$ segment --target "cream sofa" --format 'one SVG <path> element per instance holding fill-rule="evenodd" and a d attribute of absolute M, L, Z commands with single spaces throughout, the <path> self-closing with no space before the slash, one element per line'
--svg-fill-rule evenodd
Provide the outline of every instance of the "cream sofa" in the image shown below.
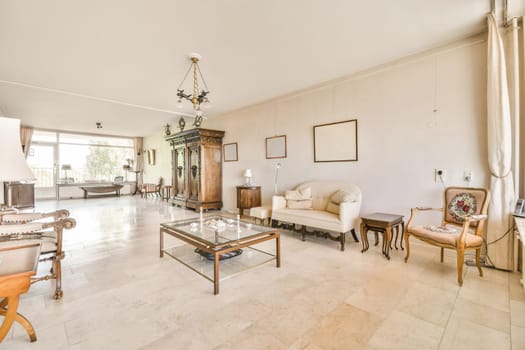
<path fill-rule="evenodd" d="M 272 196 L 272 227 L 286 227 L 297 231 L 296 226 L 299 225 L 303 241 L 306 234 L 314 234 L 339 241 L 343 252 L 346 239 L 346 233 L 350 232 L 357 243 L 358 241 L 355 229 L 359 224 L 359 215 L 362 197 L 359 187 L 351 183 L 332 181 L 313 181 L 303 183 L 296 187 L 294 191 L 287 191 L 286 196 Z M 311 200 L 310 204 L 308 200 L 309 193 Z"/>

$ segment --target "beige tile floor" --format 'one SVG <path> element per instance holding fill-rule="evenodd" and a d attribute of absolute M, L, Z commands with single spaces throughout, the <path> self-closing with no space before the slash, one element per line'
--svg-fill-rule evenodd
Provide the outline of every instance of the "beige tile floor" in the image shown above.
<path fill-rule="evenodd" d="M 517 274 L 485 269 L 485 277 L 479 278 L 475 268 L 466 267 L 463 288 L 457 286 L 454 252 L 448 253 L 444 264 L 439 264 L 439 249 L 413 243 L 410 263 L 403 263 L 403 251 L 392 251 L 390 262 L 381 256 L 379 247 L 372 246 L 365 254 L 360 254 L 361 244 L 348 243 L 346 251 L 341 252 L 336 242 L 310 238 L 303 243 L 296 234 L 284 233 L 282 240 L 282 267 L 278 270 L 271 262 L 221 282 L 221 295 L 213 296 L 211 283 L 171 258 L 158 256 L 158 223 L 195 216 L 195 212 L 169 206 L 157 200 L 124 196 L 119 198 L 52 201 L 38 203 L 39 210 L 69 209 L 78 222 L 77 228 L 66 232 L 65 243 L 67 254 L 64 264 L 64 298 L 59 301 L 52 300 L 52 281 L 35 283 L 21 301 L 20 311 L 31 320 L 37 332 L 38 342 L 31 344 L 20 326 L 14 327 L 0 349 L 244 349 L 309 349 L 525 349 L 525 295 Z"/>

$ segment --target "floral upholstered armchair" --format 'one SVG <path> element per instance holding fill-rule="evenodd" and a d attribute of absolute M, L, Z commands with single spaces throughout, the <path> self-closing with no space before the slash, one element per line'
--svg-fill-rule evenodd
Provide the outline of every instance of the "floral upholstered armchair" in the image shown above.
<path fill-rule="evenodd" d="M 461 287 L 463 283 L 463 274 L 464 254 L 466 250 L 476 250 L 476 263 L 480 276 L 483 276 L 480 259 L 481 251 L 483 244 L 483 232 L 490 196 L 489 191 L 483 188 L 453 187 L 447 187 L 444 193 L 444 208 L 412 208 L 405 235 L 406 253 L 405 262 L 407 262 L 410 254 L 409 239 L 412 236 L 424 242 L 441 248 L 441 263 L 444 258 L 444 249 L 454 249 L 457 253 L 457 266 L 458 282 Z M 418 212 L 430 210 L 441 211 L 443 215 L 440 225 L 412 225 Z"/>

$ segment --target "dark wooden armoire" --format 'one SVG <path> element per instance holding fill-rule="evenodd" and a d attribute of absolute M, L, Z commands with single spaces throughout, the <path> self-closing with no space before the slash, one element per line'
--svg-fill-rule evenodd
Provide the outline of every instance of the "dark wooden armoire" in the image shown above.
<path fill-rule="evenodd" d="M 197 128 L 177 133 L 165 137 L 171 146 L 172 162 L 172 204 L 197 210 L 204 209 L 222 209 L 222 142 L 224 131 Z"/>

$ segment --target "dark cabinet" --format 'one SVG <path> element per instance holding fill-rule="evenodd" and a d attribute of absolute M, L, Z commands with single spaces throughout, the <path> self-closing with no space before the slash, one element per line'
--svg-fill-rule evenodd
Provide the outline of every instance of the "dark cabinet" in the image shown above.
<path fill-rule="evenodd" d="M 172 204 L 195 209 L 222 209 L 222 142 L 224 131 L 205 129 L 192 129 L 165 137 L 172 147 Z"/>
<path fill-rule="evenodd" d="M 260 186 L 237 186 L 237 207 L 240 211 L 240 214 L 243 215 L 244 209 L 249 209 L 253 207 L 257 207 L 261 206 L 261 190 Z"/>
<path fill-rule="evenodd" d="M 34 188 L 34 184 L 16 183 L 10 182 L 4 182 L 4 201 L 7 206 L 17 208 L 33 208 L 35 200 Z"/>

